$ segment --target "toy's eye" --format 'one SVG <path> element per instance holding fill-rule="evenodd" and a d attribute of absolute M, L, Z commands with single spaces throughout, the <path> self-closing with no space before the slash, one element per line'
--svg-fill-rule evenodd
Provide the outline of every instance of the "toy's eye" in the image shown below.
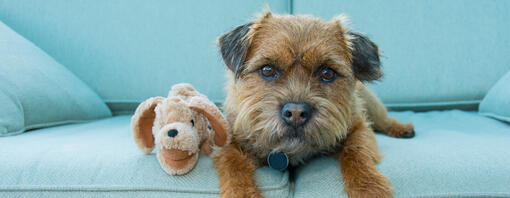
<path fill-rule="evenodd" d="M 337 75 L 336 72 L 329 68 L 324 68 L 326 69 L 322 69 L 319 73 L 319 77 L 321 81 L 326 82 L 332 82 L 336 79 Z"/>
<path fill-rule="evenodd" d="M 272 66 L 268 65 L 264 65 L 259 69 L 259 73 L 261 77 L 267 80 L 273 80 L 279 78 L 279 74 L 277 70 Z"/>
<path fill-rule="evenodd" d="M 194 120 L 193 119 L 190 121 L 193 127 L 195 126 Z"/>

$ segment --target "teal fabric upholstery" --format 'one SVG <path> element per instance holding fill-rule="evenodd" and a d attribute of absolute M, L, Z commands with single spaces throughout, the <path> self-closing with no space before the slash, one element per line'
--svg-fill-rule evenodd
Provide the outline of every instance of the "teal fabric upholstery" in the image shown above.
<path fill-rule="evenodd" d="M 488 116 L 505 121 L 510 123 L 510 70 L 490 89 L 488 93 L 484 98 L 480 105 L 479 110 L 480 114 Z"/>
<path fill-rule="evenodd" d="M 414 123 L 417 134 L 413 139 L 398 139 L 376 134 L 379 150 L 385 156 L 377 168 L 391 180 L 396 197 L 510 197 L 510 176 L 508 170 L 510 170 L 510 143 L 510 128 L 507 124 L 479 115 L 475 112 L 454 111 L 432 111 L 424 113 L 414 113 L 410 112 L 392 113 L 391 115 L 403 121 L 410 121 Z M 331 197 L 346 196 L 343 190 L 342 176 L 338 162 L 330 157 L 323 157 L 312 161 L 295 171 L 295 197 Z"/>
<path fill-rule="evenodd" d="M 293 0 L 293 14 L 312 14 L 329 20 L 337 14 L 344 13 L 351 17 L 351 28 L 366 34 L 377 43 L 383 55 L 382 61 L 385 75 L 380 83 L 372 85 L 373 89 L 382 99 L 385 103 L 391 106 L 415 106 L 423 103 L 430 106 L 464 104 L 468 103 L 473 104 L 479 102 L 485 95 L 489 89 L 506 71 L 510 70 L 510 35 L 510 1 L 488 0 L 450 0 L 446 1 L 436 0 L 425 1 L 421 0 L 360 0 L 356 1 L 344 0 Z"/>
<path fill-rule="evenodd" d="M 229 0 L 217 1 L 202 0 L 184 1 L 99 0 L 77 1 L 50 0 L 44 1 L 21 0 L 0 0 L 0 19 L 12 28 L 36 44 L 78 76 L 103 98 L 108 102 L 126 104 L 141 102 L 148 97 L 166 95 L 173 84 L 184 82 L 190 83 L 216 103 L 223 101 L 224 72 L 226 68 L 216 47 L 216 39 L 223 33 L 239 25 L 246 23 L 264 8 L 265 4 L 269 5 L 274 12 L 281 13 L 287 12 L 289 5 L 287 0 L 258 1 L 254 0 L 248 1 Z"/>
<path fill-rule="evenodd" d="M 154 155 L 145 155 L 140 152 L 133 142 L 129 125 L 129 116 L 117 116 L 93 122 L 40 129 L 23 135 L 0 138 L 0 197 L 36 197 L 40 196 L 61 197 L 81 197 L 85 196 L 132 197 L 162 196 L 181 197 L 218 197 L 218 185 L 217 176 L 211 160 L 208 156 L 203 156 L 193 171 L 183 176 L 168 176 L 160 167 Z M 378 167 L 392 182 L 396 197 L 475 197 L 479 196 L 506 197 L 510 196 L 508 171 L 510 167 L 510 156 L 506 154 L 510 148 L 510 128 L 507 124 L 479 115 L 475 112 L 455 111 L 434 111 L 423 113 L 402 112 L 390 114 L 404 121 L 413 121 L 416 127 L 417 135 L 414 139 L 397 139 L 377 134 L 379 149 L 385 156 Z M 260 168 L 256 174 L 257 182 L 265 197 L 331 197 L 344 196 L 339 163 L 330 157 L 316 158 L 305 165 L 295 169 L 293 180 L 289 181 L 289 173 L 275 171 L 266 167 Z"/>
<path fill-rule="evenodd" d="M 218 197 L 218 179 L 210 157 L 202 155 L 197 165 L 190 173 L 182 176 L 170 176 L 163 171 L 157 161 L 155 154 L 146 155 L 139 151 L 133 140 L 130 124 L 130 116 L 117 116 L 93 122 L 41 129 L 21 135 L 0 138 L 0 193 L 0 197 L 191 197 Z M 257 170 L 256 175 L 257 182 L 265 197 L 287 197 L 289 193 L 289 187 L 288 172 L 279 172 L 266 167 Z"/>
<path fill-rule="evenodd" d="M 0 136 L 19 134 L 29 129 L 38 128 L 63 124 L 81 122 L 111 116 L 111 112 L 99 96 L 73 74 L 40 49 L 19 35 L 0 21 Z"/>
<path fill-rule="evenodd" d="M 136 0 L 118 1 L 64 1 L 0 0 L 0 19 L 43 49 L 81 78 L 113 107 L 121 110 L 132 111 L 138 102 L 155 95 L 165 95 L 171 85 L 180 82 L 189 82 L 216 102 L 223 102 L 224 66 L 216 48 L 215 39 L 231 28 L 247 22 L 267 3 L 275 13 L 313 14 L 328 20 L 338 13 L 345 13 L 351 16 L 353 29 L 365 33 L 377 43 L 382 51 L 385 76 L 381 82 L 373 85 L 375 91 L 390 107 L 419 108 L 467 105 L 472 108 L 476 107 L 488 90 L 510 67 L 510 45 L 510 28 L 510 2 L 494 0 L 455 0 L 449 1 L 391 0 L 387 1 L 369 0 L 354 1 L 338 0 L 307 1 L 303 0 L 245 1 L 230 0 L 214 2 L 206 1 L 156 1 L 148 2 Z"/>
<path fill-rule="evenodd" d="M 47 51 L 58 60 L 66 65 L 109 102 L 118 103 L 138 102 L 150 96 L 165 94 L 171 84 L 184 81 L 190 82 L 216 102 L 222 101 L 224 96 L 222 92 L 224 67 L 215 47 L 214 39 L 234 26 L 247 22 L 263 6 L 263 2 L 251 1 L 193 2 L 183 1 L 143 3 L 139 1 L 109 2 L 65 2 L 54 0 L 42 2 L 22 0 L 17 2 L 4 0 L 0 5 L 0 18 Z M 477 103 L 504 71 L 510 69 L 508 53 L 508 41 L 510 15 L 507 11 L 510 7 L 510 3 L 492 0 L 484 1 L 399 1 L 395 0 L 382 2 L 374 0 L 356 1 L 309 1 L 295 0 L 291 2 L 282 0 L 267 2 L 275 13 L 314 14 L 329 20 L 335 14 L 346 13 L 352 16 L 353 28 L 367 34 L 378 43 L 384 54 L 383 60 L 386 76 L 382 82 L 373 87 L 385 102 L 397 106 L 421 103 L 468 102 Z M 124 71 L 119 76 L 118 71 Z"/>

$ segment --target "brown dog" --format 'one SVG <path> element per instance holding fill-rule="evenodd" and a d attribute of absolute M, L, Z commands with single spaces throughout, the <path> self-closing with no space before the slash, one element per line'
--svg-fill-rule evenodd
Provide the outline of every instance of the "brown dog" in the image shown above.
<path fill-rule="evenodd" d="M 277 156 L 277 169 L 286 168 L 286 161 L 292 166 L 300 164 L 317 155 L 336 154 L 341 162 L 341 168 L 345 181 L 345 192 L 351 197 L 392 197 L 390 181 L 374 167 L 381 157 L 377 147 L 373 129 L 390 136 L 407 138 L 414 137 L 413 125 L 400 123 L 394 119 L 388 117 L 385 107 L 365 86 L 364 82 L 376 80 L 382 76 L 377 46 L 364 35 L 350 31 L 345 24 L 345 17 L 340 16 L 329 22 L 310 16 L 274 15 L 268 11 L 264 13 L 253 22 L 239 26 L 219 38 L 219 47 L 224 61 L 229 69 L 228 95 L 224 104 L 224 110 L 232 127 L 232 144 L 226 147 L 213 157 L 219 176 L 221 197 L 260 197 L 254 178 L 256 167 L 271 164 L 271 155 Z"/>

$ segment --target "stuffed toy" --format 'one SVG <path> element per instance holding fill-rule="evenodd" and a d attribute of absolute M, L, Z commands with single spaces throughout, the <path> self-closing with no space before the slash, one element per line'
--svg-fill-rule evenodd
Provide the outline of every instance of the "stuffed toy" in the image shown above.
<path fill-rule="evenodd" d="M 153 97 L 146 100 L 138 106 L 135 113 L 132 118 L 131 123 L 134 139 L 139 149 L 146 154 L 150 154 L 155 147 L 157 147 L 157 158 L 163 170 L 169 174 L 174 175 L 180 175 L 185 174 L 192 170 L 198 160 L 199 153 L 206 154 L 210 154 L 213 150 L 212 145 L 223 146 L 229 143 L 230 139 L 229 125 L 217 107 L 205 96 L 196 91 L 190 84 L 183 83 L 174 85 L 169 93 L 167 98 L 161 97 Z"/>

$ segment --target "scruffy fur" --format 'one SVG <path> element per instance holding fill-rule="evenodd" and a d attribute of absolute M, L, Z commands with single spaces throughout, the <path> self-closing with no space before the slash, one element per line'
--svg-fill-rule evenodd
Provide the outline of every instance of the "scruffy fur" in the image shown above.
<path fill-rule="evenodd" d="M 401 123 L 387 116 L 386 109 L 376 96 L 371 93 L 363 83 L 378 79 L 382 76 L 377 46 L 364 35 L 349 30 L 345 24 L 345 17 L 340 16 L 329 22 L 310 16 L 275 15 L 270 12 L 264 12 L 253 22 L 240 26 L 220 37 L 219 48 L 226 65 L 230 69 L 228 73 L 227 94 L 223 109 L 232 128 L 232 143 L 214 156 L 214 160 L 219 176 L 221 197 L 260 197 L 254 178 L 256 168 L 267 164 L 265 160 L 271 151 L 281 151 L 288 154 L 291 166 L 299 165 L 316 156 L 327 154 L 338 156 L 345 182 L 345 192 L 351 197 L 392 197 L 390 181 L 376 169 L 375 165 L 382 157 L 378 151 L 373 129 L 393 137 L 414 137 L 413 125 Z M 294 101 L 307 102 L 315 110 L 306 125 L 296 128 L 287 127 L 280 116 L 280 110 L 285 103 Z M 260 77 L 259 70 L 263 65 L 271 65 L 279 71 L 280 77 L 274 80 L 267 80 Z M 325 67 L 333 69 L 339 75 L 333 82 L 325 83 L 320 81 L 316 72 Z"/>

